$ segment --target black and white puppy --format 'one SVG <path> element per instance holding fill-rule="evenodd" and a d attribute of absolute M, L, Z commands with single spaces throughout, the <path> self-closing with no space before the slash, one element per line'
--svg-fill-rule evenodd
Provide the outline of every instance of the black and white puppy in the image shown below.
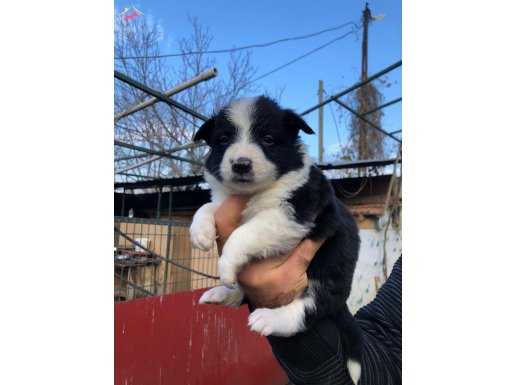
<path fill-rule="evenodd" d="M 212 202 L 204 205 L 195 213 L 190 230 L 191 241 L 195 247 L 206 250 L 213 246 L 216 236 L 214 212 L 225 198 L 234 194 L 245 194 L 250 196 L 241 225 L 234 231 L 226 242 L 219 261 L 219 274 L 223 286 L 214 287 L 203 294 L 199 302 L 240 306 L 244 295 L 237 285 L 236 276 L 240 269 L 253 258 L 263 258 L 288 253 L 304 239 L 326 240 L 313 259 L 307 271 L 309 285 L 304 294 L 289 304 L 275 309 L 258 308 L 249 315 L 250 329 L 261 334 L 288 337 L 307 329 L 318 319 L 344 311 L 349 314 L 346 303 L 350 290 L 360 244 L 358 229 L 353 218 L 336 197 L 330 183 L 319 169 L 313 165 L 299 137 L 299 130 L 309 134 L 314 133 L 301 117 L 292 111 L 281 107 L 268 97 L 239 99 L 227 106 L 202 125 L 194 137 L 194 141 L 205 140 L 211 149 L 205 164 L 205 178 L 212 188 Z M 354 383 L 359 378 L 360 366 L 355 357 L 347 362 Z"/>

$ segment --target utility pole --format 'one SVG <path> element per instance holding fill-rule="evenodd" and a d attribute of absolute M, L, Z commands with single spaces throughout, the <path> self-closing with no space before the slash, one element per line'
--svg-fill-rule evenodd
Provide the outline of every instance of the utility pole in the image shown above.
<path fill-rule="evenodd" d="M 362 18 L 363 24 L 362 52 L 361 73 L 361 81 L 366 81 L 368 77 L 368 29 L 369 23 L 372 18 L 368 3 L 366 3 Z M 369 155 L 367 137 L 368 128 L 365 122 L 361 121 L 359 124 L 359 130 L 358 153 L 359 159 L 366 159 Z M 359 112 L 362 113 L 368 111 L 367 87 L 363 87 L 358 90 L 359 100 Z"/>
<path fill-rule="evenodd" d="M 318 115 L 319 119 L 318 124 L 318 160 L 319 164 L 322 164 L 324 159 L 323 133 L 323 111 L 324 107 L 322 105 L 318 110 Z M 319 103 L 322 103 L 324 100 L 324 87 L 323 80 L 319 80 L 318 87 L 318 93 Z"/>

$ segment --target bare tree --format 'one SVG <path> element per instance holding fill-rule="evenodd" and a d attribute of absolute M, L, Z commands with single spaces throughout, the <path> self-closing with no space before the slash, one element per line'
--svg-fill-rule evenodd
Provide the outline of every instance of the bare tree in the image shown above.
<path fill-rule="evenodd" d="M 385 150 L 384 146 L 385 136 L 363 120 L 354 115 L 350 115 L 350 146 L 346 148 L 346 153 L 342 154 L 346 159 L 380 159 L 384 158 Z M 346 104 L 361 115 L 378 107 L 383 101 L 383 96 L 373 83 L 368 83 L 350 94 Z M 377 126 L 381 127 L 381 122 L 383 115 L 382 110 L 377 111 L 366 115 L 366 119 Z"/>
<path fill-rule="evenodd" d="M 191 34 L 178 40 L 178 51 L 184 54 L 171 65 L 168 60 L 156 57 L 162 53 L 161 46 L 164 36 L 159 24 L 146 17 L 141 17 L 128 23 L 123 22 L 119 19 L 115 21 L 115 57 L 123 59 L 115 61 L 115 68 L 133 78 L 157 90 L 164 91 L 195 76 L 204 71 L 217 65 L 216 59 L 204 53 L 210 48 L 213 38 L 208 28 L 201 25 L 197 18 L 190 18 Z M 150 107 L 126 117 L 115 124 L 115 137 L 122 141 L 162 151 L 190 142 L 201 121 L 183 112 L 162 103 L 157 103 Z M 205 115 L 209 115 L 215 110 L 233 99 L 256 91 L 250 83 L 256 69 L 252 66 L 250 52 L 241 52 L 231 53 L 223 70 L 219 71 L 219 76 L 174 95 L 174 99 Z M 198 166 L 165 158 L 132 170 L 133 174 L 154 177 L 180 176 L 199 172 Z M 121 111 L 150 97 L 146 94 L 120 82 L 115 81 L 115 112 Z M 200 160 L 205 154 L 206 148 L 196 148 L 182 151 L 176 154 L 191 159 Z M 115 168 L 119 170 L 138 163 L 144 158 L 136 158 L 116 162 Z M 141 154 L 125 149 L 115 147 L 115 156 L 119 158 L 133 154 L 137 157 Z M 142 57 L 135 59 L 126 58 L 132 56 Z"/>

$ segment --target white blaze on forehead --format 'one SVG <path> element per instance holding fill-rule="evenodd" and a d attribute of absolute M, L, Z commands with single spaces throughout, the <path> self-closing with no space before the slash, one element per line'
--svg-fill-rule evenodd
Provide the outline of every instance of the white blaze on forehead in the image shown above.
<path fill-rule="evenodd" d="M 252 116 L 255 106 L 256 98 L 243 98 L 233 102 L 227 109 L 227 117 L 230 122 L 236 126 L 238 133 L 238 141 L 249 142 L 250 140 L 250 130 L 252 123 Z"/>

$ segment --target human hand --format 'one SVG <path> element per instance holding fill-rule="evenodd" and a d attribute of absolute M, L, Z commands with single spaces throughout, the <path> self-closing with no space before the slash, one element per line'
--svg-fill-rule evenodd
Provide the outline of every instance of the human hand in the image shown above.
<path fill-rule="evenodd" d="M 305 289 L 308 283 L 306 271 L 314 255 L 324 242 L 305 239 L 290 254 L 273 258 L 255 260 L 246 265 L 238 275 L 238 282 L 251 302 L 255 306 L 273 308 L 287 304 L 300 295 Z M 218 249 L 222 251 L 223 245 L 230 235 L 238 226 L 241 220 L 241 214 L 246 206 L 248 198 L 241 196 L 231 196 L 225 200 L 215 213 L 215 220 L 218 236 Z"/>

